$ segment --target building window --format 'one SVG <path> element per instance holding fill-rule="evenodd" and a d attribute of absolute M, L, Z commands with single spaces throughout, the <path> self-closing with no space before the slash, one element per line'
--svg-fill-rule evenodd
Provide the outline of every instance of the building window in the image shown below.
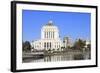
<path fill-rule="evenodd" d="M 52 30 L 51 32 L 51 39 L 52 37 Z"/>
<path fill-rule="evenodd" d="M 51 41 L 50 43 L 50 49 L 51 47 Z"/>
<path fill-rule="evenodd" d="M 51 39 L 51 31 L 49 36 L 50 36 Z"/>
<path fill-rule="evenodd" d="M 46 32 L 44 32 L 44 35 L 46 39 Z"/>
<path fill-rule="evenodd" d="M 44 48 L 46 48 L 46 41 L 44 44 Z"/>
<path fill-rule="evenodd" d="M 55 47 L 56 49 L 56 44 Z"/>
<path fill-rule="evenodd" d="M 51 32 L 51 38 L 53 38 L 53 32 Z"/>
<path fill-rule="evenodd" d="M 49 43 L 47 41 L 47 49 L 49 47 Z"/>
<path fill-rule="evenodd" d="M 46 30 L 45 32 L 45 38 L 49 37 L 48 36 L 48 32 Z"/>
<path fill-rule="evenodd" d="M 48 37 L 48 31 L 47 33 L 47 39 Z"/>
<path fill-rule="evenodd" d="M 54 31 L 53 33 L 53 40 L 54 38 Z"/>

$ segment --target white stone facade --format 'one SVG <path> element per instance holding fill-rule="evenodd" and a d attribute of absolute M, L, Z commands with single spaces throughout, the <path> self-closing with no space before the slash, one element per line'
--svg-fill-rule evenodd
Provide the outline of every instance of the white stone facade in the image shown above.
<path fill-rule="evenodd" d="M 53 22 L 51 21 L 49 21 L 48 24 L 44 25 L 41 29 L 41 39 L 33 42 L 31 44 L 33 48 L 34 46 L 34 49 L 41 50 L 61 50 L 61 48 L 63 45 L 63 44 L 59 36 L 59 31 L 57 27 L 53 25 Z"/>

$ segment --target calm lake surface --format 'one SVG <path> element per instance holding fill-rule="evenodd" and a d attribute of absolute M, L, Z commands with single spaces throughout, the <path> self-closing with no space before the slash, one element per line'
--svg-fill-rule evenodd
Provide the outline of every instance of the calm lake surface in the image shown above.
<path fill-rule="evenodd" d="M 65 53 L 57 55 L 46 56 L 38 58 L 31 58 L 23 59 L 23 63 L 27 63 L 34 62 L 32 63 L 41 62 L 52 62 L 59 61 L 63 61 L 76 60 L 86 60 L 90 59 L 90 53 L 88 52 L 83 53 L 79 53 L 69 52 L 70 53 Z"/>

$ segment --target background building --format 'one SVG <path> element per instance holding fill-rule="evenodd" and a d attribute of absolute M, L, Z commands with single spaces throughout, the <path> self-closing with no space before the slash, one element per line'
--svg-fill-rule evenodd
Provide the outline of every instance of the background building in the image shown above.
<path fill-rule="evenodd" d="M 63 40 L 63 47 L 68 48 L 66 47 L 71 46 L 70 43 L 71 45 L 71 41 L 69 37 L 64 37 Z"/>

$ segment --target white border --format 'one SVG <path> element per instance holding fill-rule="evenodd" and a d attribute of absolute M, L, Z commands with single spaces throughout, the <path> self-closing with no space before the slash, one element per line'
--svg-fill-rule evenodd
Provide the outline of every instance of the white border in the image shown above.
<path fill-rule="evenodd" d="M 16 27 L 17 25 L 16 29 L 17 27 L 17 33 L 16 31 L 17 35 L 17 43 L 16 41 L 17 45 L 16 44 L 17 48 L 17 59 L 16 57 L 17 63 L 17 70 L 24 69 L 33 69 L 44 68 L 59 67 L 65 67 L 80 66 L 91 65 L 95 65 L 96 61 L 95 63 L 96 51 L 96 45 L 95 47 L 96 43 L 94 42 L 96 42 L 95 38 L 96 32 L 95 34 L 96 30 L 95 32 L 96 25 L 95 27 L 96 24 L 94 23 L 96 23 L 95 18 L 96 20 L 95 16 L 96 10 L 94 9 L 89 8 L 73 7 L 69 7 L 65 6 L 67 7 L 61 6 L 63 7 L 59 6 L 55 6 L 35 5 L 21 4 L 17 4 L 17 13 L 16 11 L 17 15 L 17 22 Z M 78 12 L 91 13 L 91 33 L 92 31 L 91 36 L 91 46 L 92 44 L 91 49 L 91 60 L 75 61 L 69 61 L 53 62 L 48 62 L 38 63 L 40 62 L 36 63 L 22 63 L 22 48 L 21 50 L 22 46 L 22 9 L 31 10 L 40 10 L 51 11 L 55 11 L 70 12 Z"/>

